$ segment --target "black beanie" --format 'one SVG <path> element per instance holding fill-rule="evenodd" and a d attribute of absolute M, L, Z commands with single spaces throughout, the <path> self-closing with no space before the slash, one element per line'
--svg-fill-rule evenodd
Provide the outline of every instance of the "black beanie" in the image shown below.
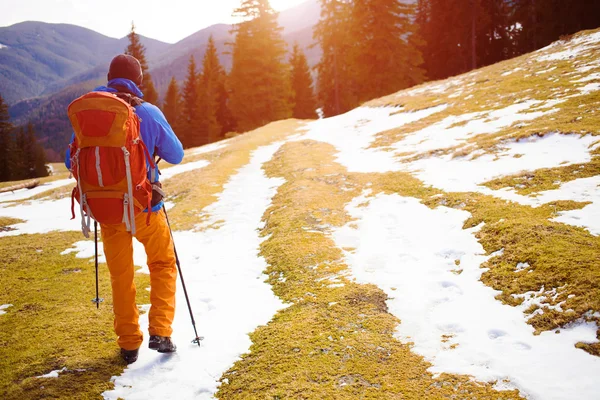
<path fill-rule="evenodd" d="M 113 58 L 109 67 L 108 78 L 109 81 L 117 78 L 123 78 L 131 80 L 138 86 L 142 84 L 143 79 L 143 75 L 140 63 L 135 57 L 129 55 L 121 54 Z"/>

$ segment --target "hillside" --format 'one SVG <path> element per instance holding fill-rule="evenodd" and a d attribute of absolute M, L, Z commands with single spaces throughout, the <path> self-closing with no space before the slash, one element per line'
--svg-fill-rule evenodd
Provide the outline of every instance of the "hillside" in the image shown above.
<path fill-rule="evenodd" d="M 100 293 L 106 299 L 98 311 L 88 300 L 94 296 L 93 243 L 79 234 L 80 220 L 69 220 L 72 182 L 63 171 L 34 190 L 0 194 L 0 253 L 5 261 L 0 268 L 0 343 L 7 357 L 0 357 L 0 389 L 7 399 L 102 396 L 106 399 L 216 398 L 403 399 L 490 399 L 597 400 L 600 365 L 600 98 L 600 31 L 580 33 L 536 52 L 443 81 L 429 83 L 373 101 L 342 116 L 314 121 L 282 120 L 226 141 L 188 151 L 181 166 L 164 166 L 162 177 L 175 239 L 203 346 L 190 344 L 193 334 L 181 287 L 173 337 L 180 349 L 173 357 L 150 352 L 144 342 L 138 361 L 127 368 L 120 363 L 112 327 L 109 277 L 103 264 Z M 147 311 L 149 279 L 144 251 L 135 241 L 135 263 L 141 267 L 136 275 L 140 310 Z M 145 312 L 139 321 L 145 331 L 149 318 Z"/>
<path fill-rule="evenodd" d="M 24 22 L 7 27 L 0 27 L 0 92 L 7 103 L 13 104 L 20 100 L 45 94 L 49 94 L 48 87 L 54 85 L 61 89 L 60 83 L 101 64 L 107 65 L 111 58 L 126 47 L 126 39 L 118 39 L 110 38 L 88 29 L 68 24 L 53 24 L 38 22 Z M 152 39 L 141 37 L 142 41 L 147 48 L 150 60 L 154 55 L 165 50 L 168 44 Z"/>
<path fill-rule="evenodd" d="M 17 125 L 32 121 L 37 129 L 39 140 L 43 142 L 49 161 L 59 161 L 67 139 L 71 136 L 71 127 L 64 110 L 74 98 L 105 82 L 108 64 L 112 56 L 124 50 L 128 39 L 112 39 L 83 28 L 70 25 L 60 25 L 28 22 L 0 29 L 0 43 L 10 43 L 6 49 L 0 49 L 0 93 L 11 106 L 9 112 L 13 123 Z M 142 37 L 142 41 L 146 47 L 153 80 L 161 96 L 165 93 L 172 76 L 181 81 L 185 79 L 190 56 L 194 56 L 199 66 L 204 55 L 208 39 L 212 34 L 222 63 L 228 70 L 231 66 L 231 58 L 227 44 L 232 40 L 231 25 L 217 24 L 201 30 L 172 45 Z M 304 3 L 280 13 L 279 21 L 284 30 L 284 37 L 290 50 L 295 42 L 299 43 L 306 53 L 310 66 L 316 65 L 320 57 L 320 47 L 310 47 L 313 43 L 312 30 L 319 17 L 320 8 L 317 0 L 309 0 Z M 55 59 L 59 54 L 62 62 L 72 67 L 65 72 L 57 72 Z M 14 37 L 27 37 L 32 39 L 25 44 L 14 45 Z M 52 55 L 50 62 L 39 54 L 45 54 L 48 47 L 58 52 Z M 68 45 L 70 34 L 79 39 L 71 49 Z M 14 47 L 10 57 L 2 58 L 3 50 Z M 49 70 L 48 74 L 40 74 L 37 70 Z M 12 56 L 19 54 L 18 62 Z M 22 71 L 27 71 L 24 77 Z"/>

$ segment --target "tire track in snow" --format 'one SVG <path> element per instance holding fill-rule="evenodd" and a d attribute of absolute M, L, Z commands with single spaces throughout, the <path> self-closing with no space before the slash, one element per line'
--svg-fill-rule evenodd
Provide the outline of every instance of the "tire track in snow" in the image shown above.
<path fill-rule="evenodd" d="M 178 347 L 178 352 L 172 355 L 161 355 L 147 349 L 147 313 L 139 318 L 145 337 L 138 361 L 125 370 L 121 376 L 113 378 L 116 388 L 103 394 L 105 399 L 161 399 L 165 398 L 192 399 L 212 398 L 218 387 L 218 378 L 252 345 L 247 333 L 266 323 L 285 305 L 273 293 L 263 272 L 268 265 L 258 252 L 263 239 L 259 235 L 259 229 L 264 214 L 277 190 L 285 181 L 280 178 L 267 178 L 262 169 L 263 164 L 270 160 L 283 143 L 276 143 L 253 151 L 251 162 L 231 177 L 217 201 L 203 210 L 212 216 L 206 225 L 219 224 L 219 228 L 209 228 L 202 232 L 175 232 L 175 240 L 181 259 L 182 267 L 199 334 L 205 337 L 201 349 L 190 343 L 193 333 L 183 292 L 178 279 L 177 305 L 173 338 Z M 139 251 L 135 254 L 136 264 L 145 264 L 145 254 Z"/>

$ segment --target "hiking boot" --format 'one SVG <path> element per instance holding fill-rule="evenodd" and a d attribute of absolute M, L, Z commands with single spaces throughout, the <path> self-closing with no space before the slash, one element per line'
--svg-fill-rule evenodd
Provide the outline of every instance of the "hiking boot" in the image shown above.
<path fill-rule="evenodd" d="M 123 359 L 127 364 L 131 364 L 137 361 L 138 357 L 139 349 L 131 350 L 129 350 L 121 349 L 121 355 Z"/>
<path fill-rule="evenodd" d="M 150 336 L 149 343 L 149 347 L 151 350 L 155 350 L 161 353 L 172 353 L 176 351 L 176 345 L 172 341 L 170 337 L 166 337 L 153 335 L 154 336 Z"/>

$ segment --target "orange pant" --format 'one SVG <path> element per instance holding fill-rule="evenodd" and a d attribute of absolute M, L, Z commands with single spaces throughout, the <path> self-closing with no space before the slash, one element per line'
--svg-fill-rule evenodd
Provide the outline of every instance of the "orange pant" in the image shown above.
<path fill-rule="evenodd" d="M 149 334 L 170 337 L 172 333 L 172 325 L 175 309 L 175 297 L 177 270 L 173 244 L 164 211 L 162 210 L 151 214 L 150 225 L 146 225 L 147 213 L 140 213 L 136 218 L 136 239 L 144 245 L 147 257 L 147 263 L 150 272 L 151 290 L 150 294 L 151 306 L 149 314 Z M 143 340 L 143 336 L 138 323 L 139 313 L 136 303 L 136 289 L 134 281 L 133 246 L 131 233 L 127 231 L 124 224 L 111 225 L 101 224 L 101 234 L 106 258 L 111 277 L 114 316 L 114 328 L 118 338 L 118 345 L 125 350 L 133 350 L 139 348 Z"/>

